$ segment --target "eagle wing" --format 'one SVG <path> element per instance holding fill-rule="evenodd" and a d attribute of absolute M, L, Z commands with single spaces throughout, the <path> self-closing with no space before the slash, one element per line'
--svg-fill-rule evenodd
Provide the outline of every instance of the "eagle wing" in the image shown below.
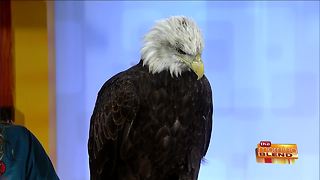
<path fill-rule="evenodd" d="M 106 82 L 99 92 L 93 113 L 91 117 L 89 137 L 88 145 L 91 179 L 99 179 L 103 177 L 108 178 L 112 178 L 114 176 L 117 160 L 119 156 L 119 151 L 125 143 L 129 135 L 132 124 L 139 108 L 139 99 L 136 93 L 134 85 L 129 80 L 113 78 Z"/>
<path fill-rule="evenodd" d="M 204 80 L 202 84 L 203 86 L 204 93 L 203 99 L 204 97 L 205 107 L 202 109 L 204 109 L 206 114 L 205 114 L 204 118 L 205 122 L 205 141 L 203 153 L 203 156 L 205 156 L 207 152 L 210 142 L 212 130 L 213 118 L 213 103 L 212 92 L 210 84 L 207 78 L 204 78 Z"/>

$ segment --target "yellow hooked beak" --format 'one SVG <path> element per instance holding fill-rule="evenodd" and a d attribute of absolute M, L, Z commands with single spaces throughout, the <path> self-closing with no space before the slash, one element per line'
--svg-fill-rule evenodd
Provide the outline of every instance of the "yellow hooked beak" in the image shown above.
<path fill-rule="evenodd" d="M 195 72 L 198 77 L 197 81 L 198 80 L 201 79 L 203 77 L 204 73 L 204 65 L 201 58 L 200 54 L 198 54 L 195 59 L 191 64 L 191 67 L 190 68 Z"/>

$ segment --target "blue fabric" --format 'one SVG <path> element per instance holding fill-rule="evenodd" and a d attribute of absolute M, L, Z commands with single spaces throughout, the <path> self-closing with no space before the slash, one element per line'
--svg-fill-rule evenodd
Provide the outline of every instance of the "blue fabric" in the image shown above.
<path fill-rule="evenodd" d="M 27 129 L 25 127 L 13 125 L 5 124 L 0 124 L 0 135 L 2 135 L 0 143 L 0 159 L 5 165 L 6 169 L 4 173 L 0 177 L 1 180 L 25 180 L 23 179 L 32 180 L 55 180 L 59 179 L 50 160 L 42 146 L 35 136 Z"/>

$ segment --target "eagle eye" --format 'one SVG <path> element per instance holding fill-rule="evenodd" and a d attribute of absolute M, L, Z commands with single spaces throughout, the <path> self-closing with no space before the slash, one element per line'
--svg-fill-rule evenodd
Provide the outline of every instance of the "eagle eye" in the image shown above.
<path fill-rule="evenodd" d="M 177 48 L 177 51 L 181 54 L 185 55 L 188 54 L 179 48 Z"/>

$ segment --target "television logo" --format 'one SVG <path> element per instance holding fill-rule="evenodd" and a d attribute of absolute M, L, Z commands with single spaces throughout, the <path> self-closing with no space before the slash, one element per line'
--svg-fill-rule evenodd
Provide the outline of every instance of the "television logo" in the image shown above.
<path fill-rule="evenodd" d="M 295 144 L 272 144 L 271 141 L 260 141 L 260 142 L 255 150 L 256 154 L 256 161 L 259 163 L 267 163 L 286 164 L 291 164 L 295 163 L 295 160 L 298 159 L 298 152 L 297 145 Z"/>

